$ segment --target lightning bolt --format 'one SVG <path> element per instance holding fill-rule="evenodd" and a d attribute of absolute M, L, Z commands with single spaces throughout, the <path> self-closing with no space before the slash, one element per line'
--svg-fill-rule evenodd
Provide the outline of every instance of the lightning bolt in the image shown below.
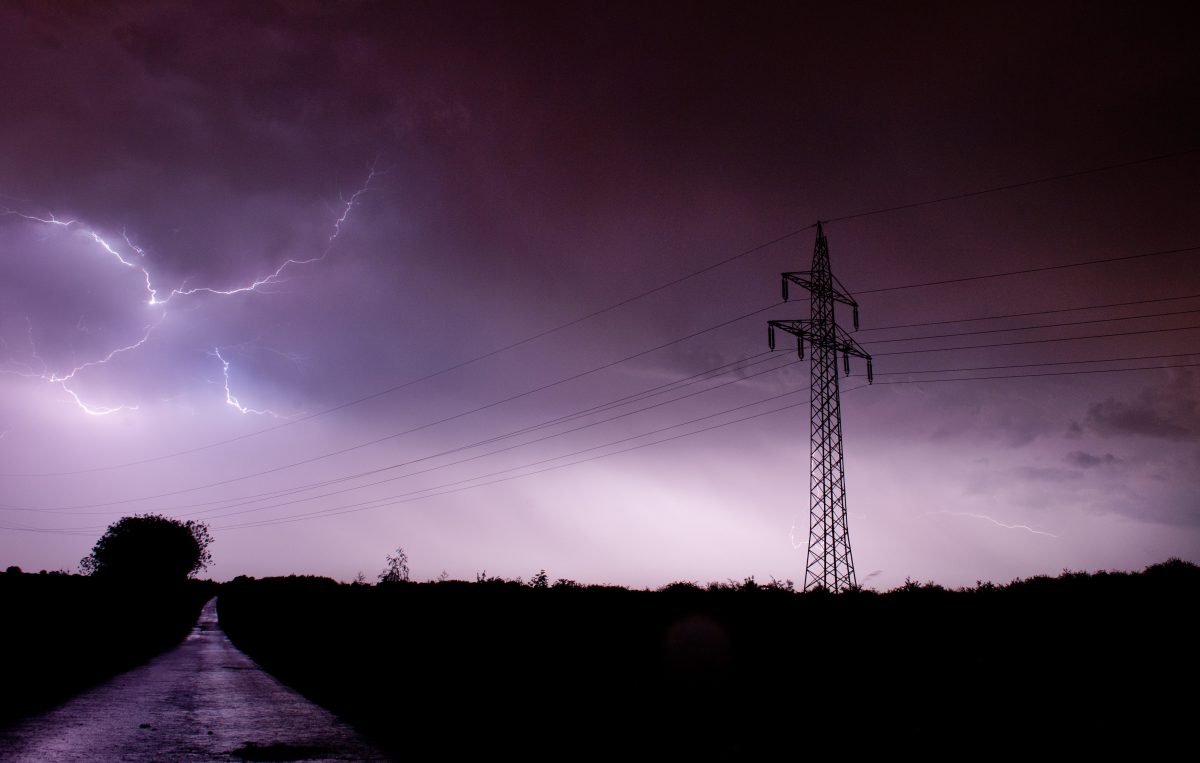
<path fill-rule="evenodd" d="M 123 410 L 137 410 L 137 406 L 128 406 L 106 407 L 89 405 L 80 398 L 79 394 L 67 384 L 86 368 L 107 364 L 119 355 L 137 349 L 146 343 L 155 329 L 161 325 L 166 316 L 165 311 L 156 323 L 146 326 L 142 335 L 136 342 L 114 349 L 99 359 L 87 361 L 76 366 L 64 374 L 49 371 L 37 351 L 33 333 L 32 321 L 26 316 L 31 353 L 31 357 L 42 365 L 41 372 L 35 371 L 27 363 L 24 371 L 15 371 L 3 368 L 0 372 L 35 378 L 60 386 L 76 403 L 86 413 L 93 416 L 104 416 Z"/>
<path fill-rule="evenodd" d="M 289 361 L 297 371 L 303 370 L 304 365 L 308 362 L 309 358 L 305 356 L 294 353 L 290 353 L 267 347 L 266 350 L 282 357 Z"/>
<path fill-rule="evenodd" d="M 128 246 L 140 256 L 144 259 L 145 258 L 145 254 L 144 250 L 134 243 L 129 237 L 127 232 L 123 227 L 122 232 L 122 236 Z"/>
<path fill-rule="evenodd" d="M 376 168 L 377 160 L 370 167 L 364 184 L 348 198 L 343 199 L 343 209 L 334 222 L 332 231 L 321 254 L 310 258 L 302 259 L 289 258 L 270 273 L 245 285 L 222 289 L 207 286 L 186 288 L 182 286 L 171 290 L 166 297 L 160 297 L 148 269 L 128 259 L 95 230 L 88 228 L 75 219 L 61 220 L 51 213 L 45 218 L 10 209 L 0 210 L 2 214 L 15 216 L 34 222 L 71 229 L 78 229 L 104 252 L 126 267 L 138 270 L 142 274 L 147 295 L 147 304 L 154 306 L 166 305 L 173 297 L 206 293 L 223 296 L 228 296 L 260 290 L 265 286 L 278 282 L 282 275 L 289 267 L 306 265 L 324 260 L 331 251 L 351 213 L 362 195 L 376 189 L 373 184 L 377 176 L 385 173 Z M 122 236 L 128 246 L 141 257 L 145 258 L 145 250 L 133 243 L 123 229 Z"/>
<path fill-rule="evenodd" d="M 219 348 L 214 348 L 213 352 L 209 354 L 218 359 L 222 364 L 224 381 L 225 399 L 226 404 L 236 409 L 243 414 L 269 415 L 276 418 L 280 418 L 277 414 L 267 409 L 255 409 L 242 405 L 238 399 L 232 393 L 230 385 L 230 363 L 221 354 Z"/>
<path fill-rule="evenodd" d="M 156 305 L 156 293 L 151 283 L 151 277 L 148 270 L 127 259 L 111 244 L 96 231 L 86 227 L 76 220 L 59 220 L 52 212 L 45 218 L 6 208 L 0 211 L 0 214 L 19 217 L 28 221 L 70 229 L 77 229 L 86 237 L 92 240 L 104 252 L 126 267 L 138 270 L 142 273 L 148 296 L 148 304 Z M 139 248 L 133 247 L 141 255 L 145 255 Z"/>
<path fill-rule="evenodd" d="M 1007 524 L 999 521 L 989 516 L 982 514 L 966 512 L 942 511 L 936 512 L 927 512 L 927 514 L 947 514 L 957 516 L 964 516 L 984 520 L 1004 529 L 1021 530 L 1034 534 L 1055 538 L 1060 536 L 1044 531 L 1038 530 L 1023 524 Z"/>
<path fill-rule="evenodd" d="M 260 290 L 264 287 L 278 282 L 284 273 L 289 267 L 306 265 L 322 261 L 329 255 L 351 212 L 362 195 L 374 189 L 372 185 L 377 175 L 383 174 L 375 168 L 377 161 L 371 165 L 363 185 L 348 198 L 343 200 L 343 208 L 340 216 L 335 219 L 333 229 L 321 254 L 307 259 L 287 259 L 273 271 L 264 277 L 259 278 L 247 285 L 223 289 L 208 287 L 179 288 L 171 291 L 166 298 L 160 300 L 151 288 L 151 305 L 160 304 L 164 305 L 176 296 L 188 296 L 200 293 L 228 296 Z M 147 273 L 147 289 L 151 287 Z"/>
<path fill-rule="evenodd" d="M 74 219 L 59 219 L 53 212 L 44 217 L 6 208 L 0 209 L 0 215 L 15 216 L 31 222 L 77 231 L 95 244 L 99 251 L 125 267 L 139 272 L 146 292 L 146 305 L 162 309 L 157 322 L 146 327 L 140 339 L 131 344 L 114 349 L 100 359 L 84 362 L 64 374 L 48 371 L 44 361 L 38 356 L 33 337 L 33 326 L 29 323 L 29 337 L 32 358 L 41 364 L 41 370 L 37 371 L 27 364 L 20 364 L 24 370 L 0 369 L 0 373 L 5 373 L 40 379 L 61 387 L 85 413 L 95 416 L 104 416 L 123 410 L 136 410 L 137 406 L 102 407 L 88 404 L 67 384 L 86 368 L 106 364 L 118 356 L 142 347 L 166 317 L 166 306 L 172 299 L 204 293 L 220 296 L 230 296 L 252 292 L 264 292 L 266 288 L 281 281 L 286 270 L 322 261 L 330 254 L 351 214 L 363 195 L 376 189 L 374 185 L 376 178 L 385 172 L 377 169 L 378 157 L 370 166 L 364 182 L 354 193 L 341 199 L 342 206 L 320 255 L 303 259 L 289 258 L 268 274 L 246 284 L 229 288 L 201 287 L 187 287 L 186 283 L 162 296 L 155 285 L 149 268 L 133 260 L 97 231 Z M 277 416 L 274 412 L 246 407 L 231 393 L 229 383 L 229 364 L 216 349 L 213 354 L 221 361 L 225 380 L 226 403 L 244 414 L 261 414 Z M 124 228 L 121 234 L 125 246 L 144 262 L 147 256 L 145 250 L 132 240 Z M 88 333 L 81 316 L 79 326 L 82 331 Z"/>

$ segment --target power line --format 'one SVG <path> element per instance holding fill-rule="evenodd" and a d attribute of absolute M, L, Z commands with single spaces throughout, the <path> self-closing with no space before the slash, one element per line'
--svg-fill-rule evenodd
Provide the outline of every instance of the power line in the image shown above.
<path fill-rule="evenodd" d="M 1067 371 L 975 377 L 931 379 L 898 380 L 878 382 L 876 384 L 903 384 L 975 381 L 1022 378 L 1030 378 L 1109 373 L 1116 373 L 1151 370 L 1200 367 L 1200 362 L 1196 363 L 1144 366 L 1129 368 L 1107 369 L 1090 369 Z"/>
<path fill-rule="evenodd" d="M 863 211 L 829 219 L 825 222 L 838 222 L 898 211 L 912 209 L 944 202 L 964 199 L 1002 191 L 1012 190 L 1033 185 L 1079 177 L 1132 166 L 1181 157 L 1200 152 L 1200 147 L 1138 159 L 1125 162 L 1080 170 L 1048 176 L 967 192 L 926 200 Z"/>
<path fill-rule="evenodd" d="M 1200 250 L 1200 246 L 1189 246 L 1179 248 L 1154 251 L 1130 255 L 1096 259 L 1065 264 L 1044 266 L 973 276 L 876 288 L 865 290 L 856 290 L 855 295 L 872 294 L 907 289 L 952 284 L 993 278 L 1059 270 L 1092 265 L 1134 260 L 1192 252 Z"/>
<path fill-rule="evenodd" d="M 1066 327 L 1099 323 L 1193 314 L 1200 313 L 1200 309 L 1186 310 L 1108 318 L 1092 319 L 1006 328 L 1002 328 L 913 337 L 874 340 L 870 340 L 871 345 L 878 344 L 913 341 L 927 339 L 935 339 L 1030 330 L 1060 327 Z"/>
<path fill-rule="evenodd" d="M 738 378 L 679 397 L 671 399 L 545 436 L 460 459 L 421 470 L 364 484 L 263 507 L 256 510 L 294 504 L 359 490 L 431 472 L 546 441 L 557 437 L 576 432 L 704 394 L 748 379 L 774 372 L 795 364 L 800 361 L 791 361 L 748 376 Z M 482 446 L 503 438 L 493 438 L 489 440 L 467 444 L 403 462 L 393 464 L 327 483 L 347 481 L 404 467 Z M 258 501 L 245 501 L 216 508 L 206 511 L 221 511 Z"/>
<path fill-rule="evenodd" d="M 0 525 L 0 531 L 29 532 L 33 533 L 80 536 L 89 536 L 93 534 L 94 530 L 90 528 L 86 529 L 67 529 L 45 528 L 35 528 L 15 526 L 8 526 Z"/>
<path fill-rule="evenodd" d="M 541 460 L 469 478 L 459 480 L 441 485 L 386 497 L 368 500 L 329 509 L 318 510 L 322 512 L 353 507 L 365 506 L 369 508 L 377 508 L 366 505 L 417 494 L 487 478 L 575 456 L 649 436 L 720 416 L 802 392 L 807 391 L 808 387 L 804 387 L 737 406 L 693 419 L 635 435 L 625 437 L 602 444 Z M 772 413 L 788 408 L 808 403 L 797 403 L 782 408 L 724 423 L 658 441 L 637 446 L 610 454 L 605 454 L 584 459 L 573 463 L 579 463 L 616 454 L 668 441 L 714 429 Z M 248 509 L 232 513 L 226 516 L 248 513 L 270 507 L 260 507 L 253 509 Z M 266 523 L 271 524 L 280 522 L 280 518 L 256 521 L 254 524 Z M 549 471 L 555 468 L 561 468 L 574 464 L 564 464 L 539 471 Z M 517 478 L 512 477 L 492 482 L 501 482 Z M 227 526 L 214 529 L 228 529 L 235 526 Z M 481 487 L 485 485 L 476 485 L 471 487 Z M 516 475 L 518 477 L 531 475 Z M 456 489 L 448 492 L 458 492 Z M 351 513 L 346 511 L 338 513 Z M 76 529 L 87 529 L 85 528 L 72 528 Z"/>
<path fill-rule="evenodd" d="M 1020 313 L 1011 313 L 960 319 L 941 320 L 907 324 L 896 324 L 885 326 L 862 328 L 857 333 L 891 330 L 898 329 L 1002 319 L 1043 315 L 1099 309 L 1195 299 L 1200 299 L 1200 293 L 1188 295 L 1099 304 L 1068 308 L 1060 308 Z"/>
<path fill-rule="evenodd" d="M 876 372 L 874 376 L 892 376 L 939 373 L 980 371 L 1068 365 L 1115 362 L 1124 362 L 1140 360 L 1176 358 L 1200 355 L 1199 351 L 1150 355 L 1083 360 L 1053 361 L 1037 363 L 1012 364 L 958 368 L 927 369 L 889 372 Z"/>
<path fill-rule="evenodd" d="M 474 442 L 434 456 L 489 444 L 602 412 L 685 388 L 694 384 L 712 380 L 726 373 L 743 371 L 766 362 L 778 360 L 778 356 L 759 359 L 762 355 L 771 355 L 770 350 L 706 370 L 696 374 L 607 402 Z M 399 464 L 317 482 L 249 495 L 175 506 L 168 510 L 174 510 L 226 504 L 223 508 L 268 499 L 290 495 L 375 474 L 403 464 Z M 719 370 L 723 371 L 707 378 L 700 378 Z M 684 398 L 673 398 L 670 402 Z"/>
<path fill-rule="evenodd" d="M 736 383 L 743 379 L 735 379 L 721 385 L 696 392 L 683 397 L 674 399 L 553 434 L 438 465 L 417 471 L 368 483 L 284 502 L 221 514 L 214 514 L 212 518 L 217 518 L 290 505 L 360 490 L 436 471 L 505 452 L 521 448 L 612 421 L 708 392 L 714 389 Z M 372 474 L 415 464 L 445 455 L 470 449 L 478 445 L 473 444 L 448 450 L 376 470 Z M 792 361 L 786 364 L 753 375 L 758 376 L 776 371 L 800 361 Z M 235 508 L 244 504 L 232 504 L 227 506 L 209 510 L 215 512 Z"/>
<path fill-rule="evenodd" d="M 952 347 L 903 350 L 875 353 L 875 357 L 895 355 L 964 350 L 984 349 L 991 348 L 1090 339 L 1107 338 L 1200 329 L 1200 325 L 1191 325 L 1178 327 L 1097 334 L 1074 337 L 1066 337 L 1016 341 Z"/>
<path fill-rule="evenodd" d="M 310 483 L 278 491 L 172 507 L 171 510 L 226 504 L 210 511 L 216 511 L 285 495 L 291 495 L 384 472 L 450 454 L 484 446 L 605 411 L 681 389 L 693 384 L 718 378 L 721 374 L 705 379 L 698 379 L 643 397 L 641 392 L 622 401 L 607 403 L 560 417 L 407 461 L 315 483 Z M 793 365 L 799 361 L 793 361 L 777 365 L 765 371 L 741 377 L 695 392 L 550 435 L 462 460 L 452 462 L 419 472 L 379 481 L 336 492 L 346 492 L 454 465 L 478 458 L 536 443 L 690 398 Z M 778 355 L 755 361 L 731 370 L 737 372 L 778 359 Z M 330 493 L 301 500 L 324 497 Z"/>
<path fill-rule="evenodd" d="M 805 391 L 805 387 L 670 426 L 585 449 L 527 464 L 408 493 L 360 502 L 295 516 L 261 520 L 241 526 L 231 525 L 215 529 L 240 529 L 244 527 L 269 525 L 365 510 L 385 507 L 367 505 L 383 502 L 403 503 L 495 484 L 603 458 L 691 436 L 803 405 L 808 405 L 807 401 L 796 403 L 648 443 L 642 444 L 611 453 L 591 457 L 493 481 L 404 500 L 396 499 L 488 478 L 601 449 L 719 416 Z"/>
<path fill-rule="evenodd" d="M 503 435 L 499 435 L 482 442 L 486 443 L 533 431 L 607 410 L 611 410 L 626 404 L 650 398 L 689 386 L 693 384 L 717 378 L 725 373 L 742 371 L 773 359 L 762 357 L 773 355 L 769 349 L 761 352 L 684 377 L 609 401 L 572 412 Z M 708 374 L 715 374 L 705 379 Z"/>

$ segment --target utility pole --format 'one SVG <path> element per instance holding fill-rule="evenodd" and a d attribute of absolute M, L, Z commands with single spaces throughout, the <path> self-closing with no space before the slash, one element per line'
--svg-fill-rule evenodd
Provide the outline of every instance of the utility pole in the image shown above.
<path fill-rule="evenodd" d="M 821 588 L 835 593 L 856 585 L 856 581 L 848 531 L 837 355 L 842 354 L 845 374 L 850 374 L 850 355 L 866 360 L 868 384 L 874 382 L 871 356 L 836 323 L 835 304 L 841 303 L 852 307 L 854 328 L 859 329 L 858 303 L 831 273 L 828 244 L 819 220 L 811 271 L 782 273 L 783 300 L 788 301 L 789 284 L 796 284 L 811 293 L 811 317 L 807 320 L 769 320 L 769 347 L 775 350 L 775 329 L 797 336 L 798 356 L 803 359 L 806 339 L 811 347 L 810 429 L 811 439 L 810 475 L 810 528 L 804 590 Z"/>

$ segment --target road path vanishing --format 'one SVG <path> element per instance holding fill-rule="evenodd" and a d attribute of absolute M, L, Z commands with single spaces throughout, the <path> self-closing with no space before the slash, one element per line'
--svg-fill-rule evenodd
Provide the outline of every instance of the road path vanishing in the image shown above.
<path fill-rule="evenodd" d="M 216 761 L 381 761 L 389 760 L 346 724 L 270 676 L 234 646 L 219 626 L 214 600 L 206 604 L 192 633 L 177 647 L 49 711 L 0 732 L 0 762 L 11 763 L 142 761 L 193 763 Z"/>

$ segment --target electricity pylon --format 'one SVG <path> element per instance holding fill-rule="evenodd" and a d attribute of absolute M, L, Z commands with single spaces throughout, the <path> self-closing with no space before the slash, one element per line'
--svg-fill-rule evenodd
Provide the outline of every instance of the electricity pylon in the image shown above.
<path fill-rule="evenodd" d="M 837 355 L 842 354 L 845 374 L 850 374 L 850 356 L 866 359 L 868 384 L 873 382 L 872 357 L 836 323 L 835 306 L 839 302 L 853 308 L 853 323 L 857 331 L 859 322 L 858 303 L 831 273 L 828 244 L 819 221 L 811 271 L 782 273 L 783 300 L 788 301 L 789 284 L 799 285 L 811 294 L 811 317 L 807 320 L 769 320 L 769 347 L 775 349 L 775 330 L 779 329 L 796 336 L 798 354 L 803 360 L 805 340 L 811 345 L 811 387 L 810 528 L 804 590 L 822 588 L 835 593 L 857 585 L 848 531 Z"/>

